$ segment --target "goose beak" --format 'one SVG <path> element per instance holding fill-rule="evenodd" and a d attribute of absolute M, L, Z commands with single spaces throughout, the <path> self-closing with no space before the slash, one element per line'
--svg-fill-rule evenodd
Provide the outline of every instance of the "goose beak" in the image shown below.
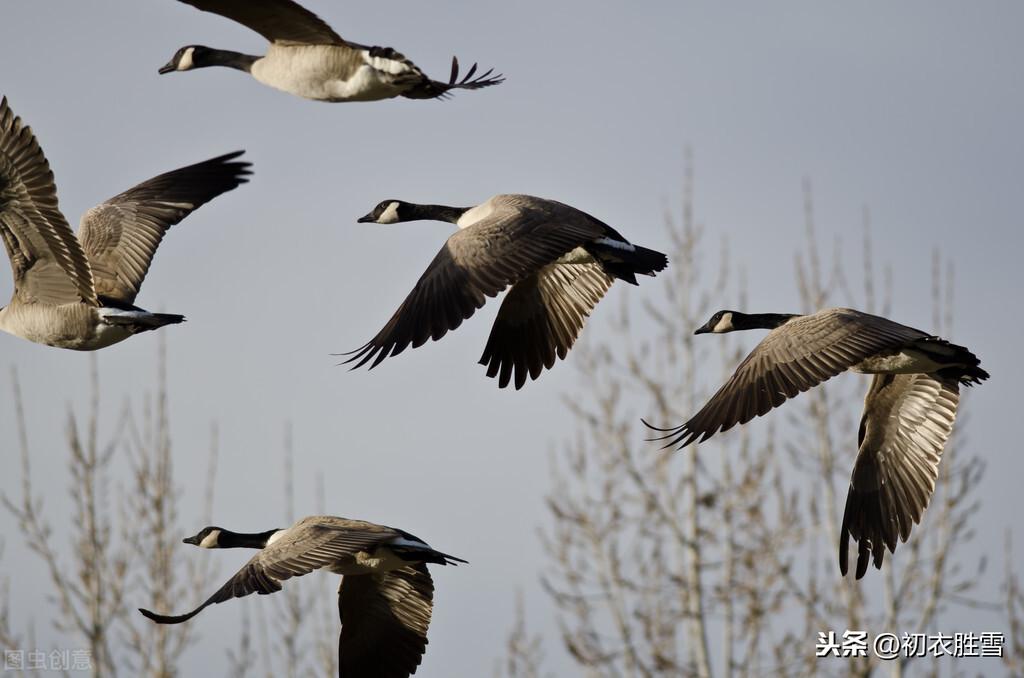
<path fill-rule="evenodd" d="M 197 534 L 194 536 L 183 539 L 183 543 L 188 544 L 195 545 L 199 545 L 200 541 Z"/>
<path fill-rule="evenodd" d="M 176 65 L 173 60 L 158 69 L 158 74 L 166 74 L 177 70 Z"/>
<path fill-rule="evenodd" d="M 705 325 L 695 330 L 694 335 L 698 335 L 711 332 L 707 325 Z"/>
<path fill-rule="evenodd" d="M 372 213 L 363 216 L 357 219 L 357 223 L 374 223 L 375 219 Z"/>

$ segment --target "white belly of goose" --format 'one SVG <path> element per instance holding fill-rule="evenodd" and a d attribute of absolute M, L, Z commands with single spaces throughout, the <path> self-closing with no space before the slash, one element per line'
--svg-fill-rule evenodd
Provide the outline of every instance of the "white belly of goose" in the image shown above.
<path fill-rule="evenodd" d="M 393 60 L 369 57 L 365 50 L 358 50 L 343 46 L 321 45 L 283 46 L 272 45 L 265 56 L 252 65 L 251 74 L 257 81 L 274 88 L 309 99 L 324 101 L 369 101 L 389 98 L 399 95 L 405 88 L 394 83 L 396 76 L 411 72 L 407 64 Z"/>
<path fill-rule="evenodd" d="M 111 326 L 100 321 L 100 314 L 105 310 L 79 304 L 71 304 L 55 306 L 28 304 L 5 308 L 0 316 L 0 329 L 30 341 L 60 348 L 85 351 L 104 348 L 128 338 L 131 334 L 126 328 Z"/>

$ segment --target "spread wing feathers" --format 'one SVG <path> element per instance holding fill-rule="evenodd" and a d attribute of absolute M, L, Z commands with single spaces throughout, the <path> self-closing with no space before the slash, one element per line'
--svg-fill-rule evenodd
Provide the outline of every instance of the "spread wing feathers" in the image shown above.
<path fill-rule="evenodd" d="M 386 527 L 360 521 L 346 521 L 346 526 L 332 526 L 314 523 L 303 527 L 301 522 L 287 533 L 265 548 L 254 557 L 267 574 L 279 580 L 301 575 L 352 558 L 359 551 L 373 551 L 378 545 L 401 536 L 400 532 Z"/>
<path fill-rule="evenodd" d="M 59 209 L 54 179 L 48 163 L 30 127 L 23 125 L 22 120 L 12 113 L 5 96 L 0 102 L 0 233 L 8 252 L 14 277 L 15 295 L 20 301 L 54 304 L 85 302 L 98 306 L 89 264 L 81 247 Z"/>
<path fill-rule="evenodd" d="M 876 567 L 881 567 L 886 546 L 893 553 L 899 540 L 906 542 L 913 524 L 919 523 L 934 491 L 942 450 L 951 434 L 959 400 L 959 388 L 957 378 L 926 374 L 880 374 L 875 376 L 866 398 L 859 434 L 859 451 L 853 472 L 842 523 L 839 546 L 839 564 L 842 575 L 847 573 L 849 537 L 858 541 L 857 580 L 865 574 L 870 556 Z"/>
<path fill-rule="evenodd" d="M 207 202 L 247 181 L 249 163 L 232 161 L 244 152 L 238 151 L 162 174 L 146 181 L 89 210 L 81 220 L 78 235 L 92 268 L 98 295 L 132 304 L 148 271 L 155 253 L 167 230 Z"/>
<path fill-rule="evenodd" d="M 399 532 L 390 528 L 360 521 L 345 521 L 346 525 L 332 526 L 314 523 L 316 516 L 299 522 L 285 534 L 257 554 L 220 589 L 195 610 L 181 616 L 166 616 L 139 609 L 145 616 L 159 623 L 174 624 L 189 620 L 209 605 L 254 593 L 269 594 L 281 590 L 281 582 L 295 576 L 301 576 L 350 558 L 357 552 L 371 550 L 380 544 L 400 536 Z M 305 521 L 313 523 L 302 527 Z"/>
<path fill-rule="evenodd" d="M 489 217 L 452 235 L 438 253 L 402 304 L 382 330 L 368 343 L 352 352 L 346 363 L 357 361 L 353 369 L 372 360 L 371 369 L 387 357 L 397 355 L 410 345 L 415 349 L 430 339 L 437 340 L 450 330 L 455 329 L 485 303 L 486 298 L 495 296 L 509 285 L 517 283 L 576 247 L 601 235 L 599 227 L 589 223 L 555 222 L 543 211 L 521 210 L 510 204 L 498 203 Z"/>
<path fill-rule="evenodd" d="M 506 387 L 514 374 L 515 389 L 521 388 L 528 377 L 536 379 L 543 369 L 552 367 L 556 358 L 564 359 L 578 336 L 586 319 L 613 282 L 613 278 L 604 272 L 598 263 L 586 264 L 551 264 L 519 282 L 510 290 L 503 301 L 480 361 L 487 366 L 487 377 L 499 377 L 499 387 Z"/>
<path fill-rule="evenodd" d="M 345 44 L 344 40 L 316 15 L 291 0 L 179 0 L 200 10 L 217 14 L 237 22 L 257 32 L 269 41 L 284 44 Z"/>
<path fill-rule="evenodd" d="M 182 615 L 161 615 L 146 609 L 138 608 L 142 614 L 155 622 L 162 624 L 178 624 L 189 620 L 210 605 L 249 595 L 253 593 L 268 594 L 281 590 L 280 582 L 269 576 L 259 565 L 256 556 L 250 561 L 215 593 L 199 606 L 190 612 Z"/>
<path fill-rule="evenodd" d="M 339 593 L 339 610 L 342 626 L 339 642 L 339 675 L 343 678 L 356 678 L 370 675 L 380 678 L 406 678 L 417 669 L 428 642 L 427 633 L 431 617 L 434 586 L 426 565 L 421 563 L 378 575 L 344 576 Z"/>
<path fill-rule="evenodd" d="M 475 75 L 479 66 L 475 62 L 460 80 L 459 75 L 459 64 L 457 58 L 453 56 L 450 77 L 447 83 L 430 79 L 425 76 L 423 80 L 414 87 L 403 92 L 402 96 L 413 99 L 446 98 L 450 96 L 450 89 L 478 89 L 499 84 L 506 80 L 501 73 L 492 76 L 493 68 L 479 75 Z"/>
<path fill-rule="evenodd" d="M 868 357 L 928 335 L 920 331 L 883 318 L 848 309 L 829 309 L 812 315 L 797 317 L 769 333 L 742 362 L 730 378 L 697 414 L 684 424 L 674 429 L 656 429 L 667 433 L 656 440 L 667 440 L 666 447 L 678 445 L 680 449 L 699 439 L 704 441 L 719 431 L 724 431 L 762 415 L 791 398 L 850 368 Z"/>

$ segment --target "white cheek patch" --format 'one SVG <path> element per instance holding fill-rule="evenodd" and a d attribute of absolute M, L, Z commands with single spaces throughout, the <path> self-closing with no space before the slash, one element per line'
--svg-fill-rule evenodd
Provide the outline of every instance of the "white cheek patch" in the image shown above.
<path fill-rule="evenodd" d="M 194 55 L 194 48 L 190 47 L 185 50 L 177 65 L 177 71 L 186 71 L 194 68 L 193 53 Z"/>
<path fill-rule="evenodd" d="M 199 544 L 199 547 L 208 549 L 217 548 L 217 543 L 220 532 L 219 530 L 213 530 L 202 539 Z"/>
<path fill-rule="evenodd" d="M 376 223 L 383 224 L 391 224 L 399 221 L 398 210 L 398 202 L 393 201 L 388 206 L 381 214 L 378 218 Z"/>
<path fill-rule="evenodd" d="M 732 317 L 732 313 L 727 313 L 722 316 L 714 327 L 713 332 L 718 333 L 725 333 L 733 330 Z"/>

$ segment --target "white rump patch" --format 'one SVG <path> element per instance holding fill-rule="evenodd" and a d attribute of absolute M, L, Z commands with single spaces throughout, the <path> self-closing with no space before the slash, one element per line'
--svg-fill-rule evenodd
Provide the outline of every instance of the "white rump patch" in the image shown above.
<path fill-rule="evenodd" d="M 392 59 L 377 57 L 371 57 L 368 51 L 363 51 L 362 54 L 364 62 L 371 67 L 376 70 L 393 75 L 397 75 L 416 71 L 410 67 L 408 63 Z"/>
<path fill-rule="evenodd" d="M 152 316 L 153 314 L 147 311 L 125 310 L 108 307 L 101 307 L 98 311 L 100 318 L 104 320 L 109 317 L 142 318 L 147 318 Z"/>
<path fill-rule="evenodd" d="M 270 546 L 276 541 L 283 537 L 287 530 L 277 530 L 270 536 L 267 542 L 266 546 Z"/>
<path fill-rule="evenodd" d="M 615 240 L 605 237 L 598 238 L 593 241 L 594 243 L 604 245 L 618 249 L 632 252 L 635 251 L 635 246 L 629 243 Z"/>
<path fill-rule="evenodd" d="M 392 546 L 403 546 L 413 548 L 426 549 L 430 549 L 429 545 L 423 542 L 416 540 L 412 540 L 401 537 L 398 537 L 387 543 Z"/>

